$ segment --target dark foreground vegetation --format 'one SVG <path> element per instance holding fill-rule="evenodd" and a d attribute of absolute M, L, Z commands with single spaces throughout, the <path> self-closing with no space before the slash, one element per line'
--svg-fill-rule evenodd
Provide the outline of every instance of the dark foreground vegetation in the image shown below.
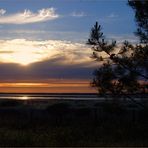
<path fill-rule="evenodd" d="M 31 101 L 29 100 L 25 101 L 11 100 L 0 100 L 0 146 L 66 146 L 148 146 L 148 110 L 141 108 L 137 105 L 130 104 L 130 102 L 126 103 L 113 102 L 109 101 L 103 102 L 99 101 L 75 100 L 44 100 L 45 102 L 38 100 Z"/>

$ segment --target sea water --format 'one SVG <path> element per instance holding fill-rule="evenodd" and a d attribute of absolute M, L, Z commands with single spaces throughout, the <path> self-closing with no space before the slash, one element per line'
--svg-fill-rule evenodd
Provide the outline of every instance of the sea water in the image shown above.
<path fill-rule="evenodd" d="M 100 97 L 99 98 L 97 94 L 55 94 L 55 93 L 53 94 L 49 93 L 51 94 L 46 94 L 42 93 L 44 94 L 39 93 L 41 94 L 33 93 L 3 93 L 1 94 L 0 95 L 0 99 L 14 99 L 23 100 L 38 99 L 66 99 L 70 100 L 68 99 L 77 100 L 90 100 L 94 99 L 95 100 L 100 99 L 98 100 L 103 99 L 105 98 Z"/>
<path fill-rule="evenodd" d="M 77 94 L 75 93 L 1 93 L 0 96 L 0 100 L 5 99 L 12 99 L 23 100 L 44 99 L 42 100 L 49 99 L 59 99 L 63 100 L 61 99 L 74 100 L 103 100 L 107 99 L 107 100 L 109 99 L 110 101 L 111 97 L 105 98 L 100 96 L 96 94 L 90 93 L 92 94 L 88 93 L 80 93 L 82 94 L 78 93 Z M 143 96 L 136 95 L 132 95 L 132 98 L 136 99 L 134 100 L 139 100 L 143 99 L 146 100 L 148 99 L 148 95 L 141 95 Z M 122 100 L 124 98 L 123 96 Z"/>

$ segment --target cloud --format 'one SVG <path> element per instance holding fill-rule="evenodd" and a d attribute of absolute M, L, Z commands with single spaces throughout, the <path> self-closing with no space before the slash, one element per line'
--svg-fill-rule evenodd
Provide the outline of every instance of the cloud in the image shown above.
<path fill-rule="evenodd" d="M 6 12 L 6 10 L 2 9 L 0 9 L 0 16 L 5 14 Z"/>
<path fill-rule="evenodd" d="M 107 17 L 110 18 L 117 18 L 119 16 L 116 14 L 112 13 Z"/>
<path fill-rule="evenodd" d="M 94 59 L 91 59 L 92 52 L 91 48 L 86 45 L 82 43 L 58 40 L 49 40 L 41 41 L 37 40 L 15 39 L 10 40 L 0 40 L 0 71 L 1 69 L 0 77 L 0 81 L 17 80 L 30 80 L 30 81 L 39 79 L 46 80 L 51 78 L 60 79 L 68 79 L 74 78 L 87 79 L 92 77 L 93 70 L 102 63 L 95 62 Z M 116 38 L 121 39 L 117 36 L 110 35 L 111 38 Z"/>
<path fill-rule="evenodd" d="M 73 12 L 72 11 L 71 16 L 76 17 L 83 17 L 87 15 L 83 12 Z"/>
<path fill-rule="evenodd" d="M 122 44 L 125 40 L 131 42 L 129 43 L 135 44 L 139 42 L 138 39 L 138 37 L 133 34 L 124 34 L 120 35 L 112 34 L 108 34 L 108 39 L 111 40 L 116 40 L 118 44 Z"/>
<path fill-rule="evenodd" d="M 91 49 L 84 44 L 75 42 L 56 40 L 52 40 L 38 41 L 34 40 L 18 39 L 15 39 L 11 40 L 0 40 L 0 62 L 5 63 L 15 63 L 23 65 L 28 65 L 28 64 L 47 60 L 51 60 L 55 63 L 57 63 L 60 65 L 80 65 L 91 66 L 92 62 L 91 64 L 92 59 L 90 57 L 92 52 Z"/>
<path fill-rule="evenodd" d="M 61 62 L 66 59 L 63 57 L 58 57 L 56 58 L 50 59 L 31 64 L 26 67 L 13 63 L 0 63 L 0 67 L 1 71 L 0 75 L 0 79 L 1 83 L 2 81 L 21 80 L 31 80 L 31 81 L 39 79 L 45 80 L 53 78 L 58 79 L 69 79 L 73 78 L 76 79 L 90 79 L 95 68 L 94 66 L 89 66 L 88 67 L 89 63 L 87 60 L 85 63 L 77 64 L 73 64 L 69 63 L 70 64 L 65 65 L 59 62 Z M 68 63 L 68 60 L 67 62 Z"/>
<path fill-rule="evenodd" d="M 117 14 L 113 13 L 110 13 L 110 14 L 101 18 L 99 18 L 99 22 L 104 23 L 108 23 L 106 24 L 110 23 L 113 23 L 118 20 L 118 21 L 121 20 L 121 19 Z M 122 19 L 122 21 L 123 19 L 122 17 Z"/>
<path fill-rule="evenodd" d="M 52 30 L 43 30 L 42 28 L 42 30 L 31 28 L 33 29 L 13 29 L 9 28 L 11 29 L 5 28 L 7 29 L 0 28 L 0 41 L 1 39 L 3 40 L 20 38 L 24 38 L 28 40 L 46 40 L 50 39 L 57 40 L 67 40 L 75 42 L 86 42 L 88 38 L 88 32 L 81 31 L 81 34 L 80 31 L 68 31 L 64 30 L 62 31 L 52 29 L 52 26 L 50 29 Z"/>
<path fill-rule="evenodd" d="M 3 15 L 6 11 L 2 9 L 0 9 L 0 14 L 3 16 L 0 16 L 0 24 L 26 24 L 31 23 L 42 22 L 55 19 L 59 17 L 60 16 L 56 13 L 55 12 L 55 8 L 51 8 L 53 7 L 49 8 L 44 9 L 46 8 L 44 8 L 40 10 L 39 10 L 35 13 L 30 10 L 26 9 L 25 8 L 24 12 L 20 12 L 12 14 L 7 15 Z"/>
<path fill-rule="evenodd" d="M 75 78 L 86 79 L 91 77 L 92 75 L 93 70 L 96 65 L 96 62 L 92 59 L 90 57 L 92 53 L 91 49 L 87 45 L 75 42 L 56 40 L 37 41 L 35 40 L 16 39 L 14 40 L 0 40 L 0 67 L 1 71 L 0 76 L 0 81 L 17 80 L 35 80 L 44 79 L 46 80 L 52 78 L 60 79 Z M 25 65 L 30 64 L 27 66 Z"/>

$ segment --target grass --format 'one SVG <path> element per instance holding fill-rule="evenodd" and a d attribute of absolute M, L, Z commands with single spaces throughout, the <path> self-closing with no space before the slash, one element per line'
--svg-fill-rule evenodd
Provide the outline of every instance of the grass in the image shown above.
<path fill-rule="evenodd" d="M 5 106 L 0 109 L 0 146 L 9 146 L 14 147 L 18 146 L 22 147 L 39 146 L 49 146 L 53 147 L 64 146 L 84 146 L 82 147 L 94 146 L 148 146 L 148 127 L 147 116 L 142 117 L 135 121 L 131 120 L 127 120 L 123 113 L 130 115 L 127 111 L 125 113 L 123 108 L 119 108 L 111 104 L 106 104 L 102 106 L 103 110 L 102 114 L 98 114 L 99 110 L 94 110 L 93 108 L 89 108 L 85 106 L 80 108 L 74 108 L 69 105 L 65 103 L 50 104 L 47 108 L 42 109 L 34 108 L 30 106 L 23 105 L 14 107 L 13 102 L 12 104 L 13 108 Z M 99 104 L 95 105 L 99 107 Z M 143 114 L 144 116 L 143 112 L 138 112 Z M 146 119 L 143 121 L 142 119 Z"/>
<path fill-rule="evenodd" d="M 8 99 L 4 100 L 1 100 L 0 103 L 0 108 L 10 107 L 14 107 L 23 105 L 23 102 L 21 100 L 17 100 Z"/>
<path fill-rule="evenodd" d="M 142 130 L 137 127 L 132 128 L 128 129 L 111 127 L 107 126 L 88 126 L 82 125 L 84 126 L 56 126 L 58 127 L 49 126 L 48 128 L 44 128 L 39 126 L 34 128 L 21 129 L 13 128 L 0 128 L 0 145 L 3 146 L 147 146 L 147 134 L 148 130 Z"/>

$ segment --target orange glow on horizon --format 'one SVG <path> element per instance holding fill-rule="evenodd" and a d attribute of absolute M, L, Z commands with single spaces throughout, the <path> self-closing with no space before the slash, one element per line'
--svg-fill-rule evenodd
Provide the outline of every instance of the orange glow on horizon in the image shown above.
<path fill-rule="evenodd" d="M 43 87 L 48 86 L 48 83 L 0 83 L 0 87 Z"/>
<path fill-rule="evenodd" d="M 7 93 L 91 93 L 96 92 L 95 90 L 91 88 L 89 83 L 87 82 L 79 81 L 81 82 L 75 82 L 77 83 L 72 82 L 70 83 L 69 81 L 67 82 L 64 81 L 59 83 L 58 82 L 50 83 L 51 82 L 45 83 L 35 83 L 27 82 L 29 83 L 24 82 L 10 83 L 0 83 L 0 92 Z"/>
<path fill-rule="evenodd" d="M 0 87 L 78 87 L 76 86 L 80 87 L 84 87 L 89 85 L 86 83 L 77 83 L 79 84 L 75 83 L 0 83 Z"/>

